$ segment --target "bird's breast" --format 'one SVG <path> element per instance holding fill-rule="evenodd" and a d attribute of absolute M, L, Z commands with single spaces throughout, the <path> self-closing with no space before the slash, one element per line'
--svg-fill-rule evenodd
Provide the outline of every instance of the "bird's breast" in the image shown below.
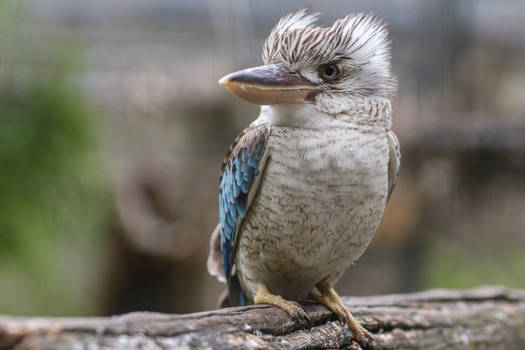
<path fill-rule="evenodd" d="M 385 133 L 362 132 L 354 128 L 343 128 L 339 127 L 327 127 L 323 130 L 304 129 L 292 127 L 272 127 L 269 143 L 270 153 L 258 194 L 242 224 L 239 240 L 237 259 L 242 284 L 249 290 L 250 280 L 264 280 L 270 289 L 294 299 L 304 298 L 305 288 L 333 274 L 345 269 L 360 256 L 370 241 L 381 217 L 386 202 L 388 150 Z"/>

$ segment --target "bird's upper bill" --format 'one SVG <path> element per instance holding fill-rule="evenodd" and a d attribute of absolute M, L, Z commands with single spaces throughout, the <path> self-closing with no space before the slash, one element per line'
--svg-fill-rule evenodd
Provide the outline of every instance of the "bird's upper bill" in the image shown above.
<path fill-rule="evenodd" d="M 271 64 L 250 68 L 235 72 L 225 76 L 219 80 L 220 84 L 233 94 L 251 103 L 262 105 L 270 105 L 284 103 L 289 103 L 293 104 L 310 102 L 320 89 L 318 85 L 314 84 L 296 73 L 290 71 L 282 64 Z"/>

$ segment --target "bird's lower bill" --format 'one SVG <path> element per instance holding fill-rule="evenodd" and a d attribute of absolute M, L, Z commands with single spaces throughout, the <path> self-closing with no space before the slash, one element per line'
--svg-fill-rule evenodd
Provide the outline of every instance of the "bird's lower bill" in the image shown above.
<path fill-rule="evenodd" d="M 225 87 L 231 93 L 251 103 L 262 105 L 269 105 L 285 103 L 292 104 L 307 103 L 311 103 L 319 90 L 317 86 L 297 74 L 289 72 L 282 64 L 272 64 L 243 70 L 232 73 L 219 80 L 219 83 Z"/>

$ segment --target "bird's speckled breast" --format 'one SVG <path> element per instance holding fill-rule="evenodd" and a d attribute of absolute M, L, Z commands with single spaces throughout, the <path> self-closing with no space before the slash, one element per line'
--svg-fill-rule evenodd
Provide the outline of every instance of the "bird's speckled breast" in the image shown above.
<path fill-rule="evenodd" d="M 250 300 L 257 281 L 263 282 L 271 292 L 292 300 L 304 300 L 309 290 L 322 280 L 329 279 L 335 282 L 349 265 L 359 257 L 370 242 L 379 223 L 386 203 L 388 150 L 385 129 L 364 132 L 352 126 L 330 125 L 329 121 L 323 129 L 309 129 L 272 125 L 269 141 L 269 158 L 258 194 L 242 224 L 235 259 L 236 267 L 240 282 Z"/>

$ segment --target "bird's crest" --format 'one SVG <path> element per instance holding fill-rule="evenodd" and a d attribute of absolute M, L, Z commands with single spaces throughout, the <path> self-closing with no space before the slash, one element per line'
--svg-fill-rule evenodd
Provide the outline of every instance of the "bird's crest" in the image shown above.
<path fill-rule="evenodd" d="M 283 63 L 292 68 L 308 65 L 318 65 L 344 59 L 349 59 L 357 66 L 366 64 L 373 60 L 380 64 L 390 67 L 390 43 L 387 24 L 372 14 L 351 14 L 337 21 L 330 27 L 324 27 L 315 25 L 321 13 L 309 13 L 309 9 L 307 8 L 289 14 L 283 17 L 272 30 L 264 45 L 262 58 L 265 64 Z"/>

